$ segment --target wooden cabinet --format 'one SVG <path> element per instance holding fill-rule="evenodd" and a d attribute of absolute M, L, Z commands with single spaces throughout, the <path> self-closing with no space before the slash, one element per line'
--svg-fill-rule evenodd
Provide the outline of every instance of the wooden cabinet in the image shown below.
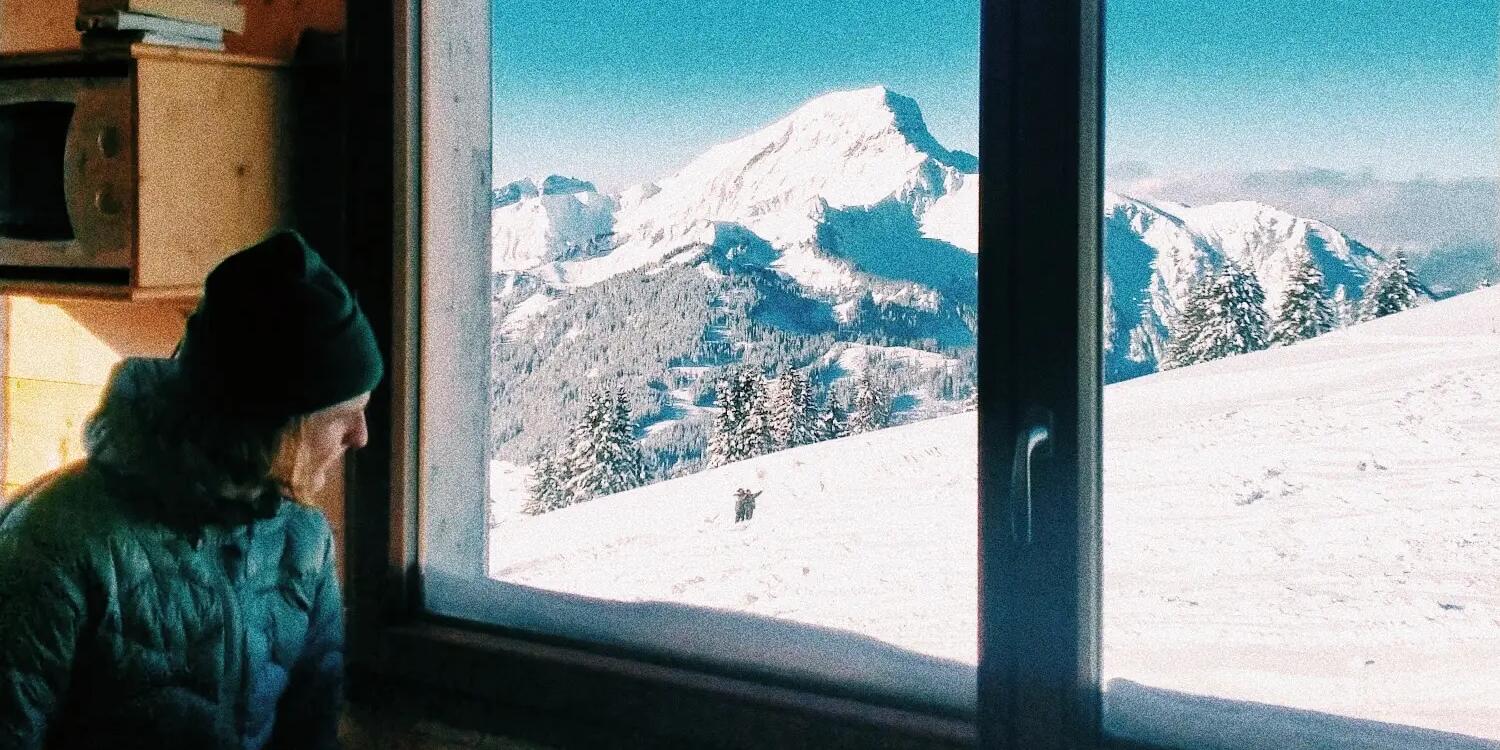
<path fill-rule="evenodd" d="M 238 55 L 137 44 L 117 49 L 0 56 L 0 294 L 26 294 L 53 297 L 101 297 L 138 300 L 196 297 L 205 276 L 222 258 L 292 221 L 289 67 L 284 62 Z"/>

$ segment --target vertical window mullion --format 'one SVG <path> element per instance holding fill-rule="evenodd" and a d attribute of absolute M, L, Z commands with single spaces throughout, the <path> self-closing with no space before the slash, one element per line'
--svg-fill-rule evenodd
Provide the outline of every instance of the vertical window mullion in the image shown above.
<path fill-rule="evenodd" d="M 1083 0 L 1041 4 L 1012 0 L 985 4 L 981 96 L 980 427 L 980 734 L 983 747 L 1059 748 L 1093 744 L 1098 738 L 1098 323 L 1099 39 L 1098 2 Z M 1030 503 L 1026 499 L 1016 462 L 1029 451 L 1034 458 L 1029 473 Z"/>

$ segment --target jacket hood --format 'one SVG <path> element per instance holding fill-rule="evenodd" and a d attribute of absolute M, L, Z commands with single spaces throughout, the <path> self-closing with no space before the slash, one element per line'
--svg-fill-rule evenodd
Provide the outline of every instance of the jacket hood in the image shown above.
<path fill-rule="evenodd" d="M 271 462 L 285 420 L 256 420 L 232 416 L 190 397 L 176 360 L 131 358 L 121 362 L 114 370 L 100 406 L 85 428 L 85 444 L 91 464 L 123 487 L 125 496 L 168 525 L 192 528 L 212 523 L 234 525 L 274 515 L 283 499 L 278 484 L 269 477 Z"/>

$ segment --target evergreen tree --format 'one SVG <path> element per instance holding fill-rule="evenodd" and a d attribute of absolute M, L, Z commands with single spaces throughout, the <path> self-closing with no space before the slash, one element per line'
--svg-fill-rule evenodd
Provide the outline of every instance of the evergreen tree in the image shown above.
<path fill-rule="evenodd" d="M 1333 329 L 1336 323 L 1335 312 L 1324 290 L 1324 276 L 1314 264 L 1310 255 L 1301 253 L 1289 277 L 1286 291 L 1278 308 L 1271 331 L 1271 339 L 1274 344 L 1287 345 L 1318 336 Z"/>
<path fill-rule="evenodd" d="M 604 470 L 599 463 L 601 443 L 613 410 L 607 390 L 590 394 L 582 417 L 570 433 L 562 464 L 565 487 L 571 503 L 585 502 L 594 498 Z"/>
<path fill-rule="evenodd" d="M 860 377 L 856 385 L 853 406 L 848 422 L 850 434 L 858 434 L 883 429 L 890 425 L 890 397 L 874 380 L 867 369 Z"/>
<path fill-rule="evenodd" d="M 1269 317 L 1264 306 L 1264 292 L 1254 275 L 1230 261 L 1223 269 L 1194 286 L 1170 336 L 1163 368 L 1181 367 L 1266 348 L 1269 342 Z"/>
<path fill-rule="evenodd" d="M 709 466 L 719 466 L 764 454 L 770 449 L 772 432 L 770 414 L 763 379 L 759 372 L 750 367 L 740 367 L 718 381 L 715 403 L 718 410 L 714 418 L 713 430 L 709 444 Z"/>
<path fill-rule="evenodd" d="M 738 380 L 733 373 L 718 378 L 715 383 L 715 412 L 708 446 L 709 466 L 714 467 L 721 466 L 738 460 L 736 437 L 740 432 L 747 415 L 748 407 L 739 400 L 737 386 Z"/>
<path fill-rule="evenodd" d="M 522 512 L 531 515 L 538 515 L 570 505 L 570 499 L 564 483 L 559 460 L 551 451 L 539 454 L 531 464 L 532 474 L 528 484 L 529 498 L 523 506 Z"/>
<path fill-rule="evenodd" d="M 741 451 L 746 458 L 764 455 L 772 450 L 772 413 L 771 396 L 765 379 L 759 371 L 753 368 L 746 367 L 741 369 L 741 381 L 739 387 L 743 399 L 749 405 L 739 441 Z"/>
<path fill-rule="evenodd" d="M 591 395 L 582 418 L 571 434 L 564 466 L 567 475 L 564 483 L 572 503 L 583 502 L 601 496 L 621 492 L 644 484 L 646 478 L 643 458 L 631 429 L 628 403 L 623 393 L 604 390 Z"/>
<path fill-rule="evenodd" d="M 1336 288 L 1333 299 L 1332 304 L 1336 320 L 1336 327 L 1343 328 L 1357 322 L 1358 314 L 1355 303 L 1349 299 L 1347 288 L 1341 284 Z"/>
<path fill-rule="evenodd" d="M 1361 301 L 1359 317 L 1361 321 L 1368 321 L 1414 307 L 1418 302 L 1420 295 L 1418 284 L 1404 253 L 1398 251 L 1393 258 L 1381 266 L 1367 284 Z"/>
<path fill-rule="evenodd" d="M 609 468 L 608 477 L 610 488 L 605 494 L 623 491 L 644 485 L 647 480 L 647 469 L 639 444 L 635 438 L 630 403 L 623 387 L 618 387 L 613 400 L 614 409 L 609 425 L 603 461 Z"/>
<path fill-rule="evenodd" d="M 809 377 L 805 372 L 793 369 L 785 371 L 769 384 L 770 450 L 777 451 L 814 442 L 817 438 L 816 424 L 817 420 L 816 404 L 813 399 Z"/>
<path fill-rule="evenodd" d="M 804 445 L 819 441 L 817 404 L 813 392 L 810 376 L 806 371 L 794 371 L 795 393 L 792 401 L 795 417 L 793 421 L 792 438 L 793 445 Z"/>
<path fill-rule="evenodd" d="M 838 406 L 835 400 L 831 394 L 827 397 L 825 406 L 819 413 L 816 426 L 817 440 L 829 440 L 847 437 L 849 433 L 844 413 Z"/>
<path fill-rule="evenodd" d="M 767 397 L 769 401 L 770 431 L 770 446 L 772 451 L 786 450 L 794 445 L 792 433 L 794 428 L 795 412 L 793 404 L 795 386 L 792 382 L 792 371 L 783 371 L 770 381 L 767 388 Z"/>

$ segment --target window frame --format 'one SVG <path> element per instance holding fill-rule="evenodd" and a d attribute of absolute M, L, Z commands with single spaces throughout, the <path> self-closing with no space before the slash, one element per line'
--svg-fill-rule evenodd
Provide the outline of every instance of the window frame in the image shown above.
<path fill-rule="evenodd" d="M 483 571 L 482 555 L 436 557 L 419 545 L 419 517 L 441 517 L 483 550 L 484 511 L 451 501 L 483 478 L 485 440 L 454 440 L 452 416 L 472 407 L 472 395 L 422 402 L 421 384 L 487 369 L 488 343 L 474 349 L 475 329 L 422 317 L 421 289 L 439 300 L 447 292 L 475 293 L 454 270 L 474 268 L 476 260 L 440 251 L 489 237 L 489 1 L 378 0 L 348 15 L 346 114 L 351 201 L 346 234 L 359 264 L 351 264 L 351 284 L 361 291 L 387 356 L 389 376 L 372 397 L 370 446 L 347 463 L 346 552 L 350 694 L 354 701 L 465 727 L 548 741 L 652 745 L 870 747 L 1098 747 L 1098 367 L 1098 241 L 1101 0 L 981 0 L 981 47 L 981 214 L 980 319 L 979 344 L 980 702 L 974 720 L 942 716 L 619 653 L 584 644 L 433 616 L 424 612 L 423 564 Z M 1010 539 L 1012 447 L 1028 409 L 1040 406 L 1060 416 L 1049 459 L 1037 464 L 1037 493 L 1058 499 L 1036 507 L 1035 528 L 1043 544 L 1021 548 Z M 1077 253 L 1012 252 L 1076 235 Z M 423 37 L 445 39 L 435 55 L 423 55 Z M 423 119 L 424 108 L 442 103 L 445 117 Z M 1027 317 L 1052 321 L 1053 329 L 1027 327 Z M 1079 555 L 1084 535 L 1092 533 L 1093 553 Z M 480 262 L 488 302 L 488 258 Z"/>

